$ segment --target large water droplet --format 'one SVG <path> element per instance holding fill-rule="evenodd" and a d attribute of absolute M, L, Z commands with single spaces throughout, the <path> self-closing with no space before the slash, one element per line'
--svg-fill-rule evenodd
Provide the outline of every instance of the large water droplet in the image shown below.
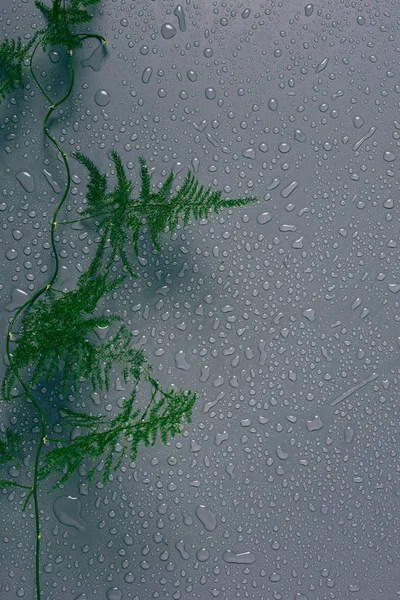
<path fill-rule="evenodd" d="M 177 31 L 175 27 L 172 24 L 168 23 L 164 23 L 161 27 L 161 34 L 164 38 L 165 39 L 170 39 L 176 35 Z"/>
<path fill-rule="evenodd" d="M 54 513 L 58 520 L 63 524 L 75 528 L 81 532 L 85 531 L 86 525 L 84 521 L 80 517 L 81 503 L 79 499 L 71 496 L 61 496 L 56 498 L 53 504 Z"/>
<path fill-rule="evenodd" d="M 29 193 L 33 192 L 35 188 L 34 184 L 34 180 L 32 176 L 29 172 L 25 171 L 21 171 L 16 174 L 16 178 L 25 190 L 25 191 Z"/>

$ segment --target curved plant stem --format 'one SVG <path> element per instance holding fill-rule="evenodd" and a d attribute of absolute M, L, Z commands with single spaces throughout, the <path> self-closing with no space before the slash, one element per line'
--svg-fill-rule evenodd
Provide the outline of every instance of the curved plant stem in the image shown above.
<path fill-rule="evenodd" d="M 41 534 L 38 489 L 38 472 L 42 449 L 46 440 L 46 424 L 44 412 L 20 374 L 14 364 L 10 346 L 14 325 L 21 313 L 31 307 L 36 300 L 45 292 L 51 288 L 57 277 L 59 270 L 59 258 L 57 252 L 55 238 L 55 230 L 57 223 L 57 217 L 70 191 L 71 179 L 71 174 L 67 156 L 49 130 L 48 125 L 49 119 L 56 108 L 66 102 L 72 92 L 75 79 L 75 70 L 72 50 L 69 50 L 69 63 L 71 71 L 71 77 L 70 84 L 66 93 L 60 100 L 54 103 L 37 78 L 33 68 L 33 60 L 39 45 L 43 43 L 44 35 L 36 44 L 31 55 L 29 68 L 32 76 L 42 94 L 50 104 L 49 108 L 43 123 L 43 132 L 53 145 L 60 153 L 63 161 L 67 176 L 66 186 L 62 197 L 52 217 L 50 234 L 52 251 L 55 257 L 55 266 L 53 274 L 49 282 L 37 291 L 21 306 L 15 312 L 9 324 L 6 342 L 6 352 L 10 367 L 14 372 L 23 390 L 22 396 L 28 397 L 36 410 L 40 421 L 40 439 L 36 450 L 34 464 L 33 483 L 32 487 L 20 486 L 31 490 L 34 504 L 36 538 L 35 557 L 35 579 L 37 600 L 41 600 L 40 563 L 40 548 Z M 92 37 L 106 43 L 103 37 L 95 34 L 76 34 L 82 37 Z"/>

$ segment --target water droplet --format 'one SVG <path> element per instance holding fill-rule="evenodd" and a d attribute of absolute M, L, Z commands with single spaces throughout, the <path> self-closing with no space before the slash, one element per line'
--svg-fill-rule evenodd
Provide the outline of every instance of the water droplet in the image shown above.
<path fill-rule="evenodd" d="M 107 591 L 106 596 L 107 600 L 122 600 L 123 596 L 123 593 L 119 588 L 115 587 L 113 588 L 111 588 Z"/>
<path fill-rule="evenodd" d="M 208 87 L 207 89 L 206 87 L 205 94 L 206 98 L 210 100 L 215 99 L 216 95 L 216 92 L 214 88 L 212 87 Z"/>
<path fill-rule="evenodd" d="M 255 152 L 253 148 L 249 148 L 242 151 L 242 156 L 246 158 L 253 159 L 255 159 Z"/>
<path fill-rule="evenodd" d="M 183 351 L 178 351 L 175 355 L 175 359 L 176 367 L 181 370 L 185 370 L 185 371 L 190 369 L 190 365 L 187 363 L 186 358 L 186 353 Z"/>
<path fill-rule="evenodd" d="M 18 253 L 15 249 L 11 248 L 7 250 L 5 254 L 6 258 L 11 261 L 17 258 L 18 254 Z"/>
<path fill-rule="evenodd" d="M 305 15 L 306 17 L 310 17 L 312 14 L 314 9 L 314 5 L 311 3 L 310 3 L 305 6 Z"/>
<path fill-rule="evenodd" d="M 308 320 L 311 322 L 315 321 L 315 309 L 310 308 L 303 311 L 303 316 Z"/>
<path fill-rule="evenodd" d="M 145 68 L 142 74 L 142 82 L 146 84 L 149 83 L 153 70 L 151 67 L 146 67 L 148 68 Z"/>
<path fill-rule="evenodd" d="M 172 24 L 168 23 L 164 23 L 161 27 L 161 34 L 163 38 L 167 40 L 170 39 L 176 35 L 177 31 L 175 27 Z"/>
<path fill-rule="evenodd" d="M 276 99 L 272 98 L 268 100 L 268 105 L 270 109 L 270 110 L 275 111 L 278 109 L 278 102 Z"/>
<path fill-rule="evenodd" d="M 186 22 L 185 13 L 183 8 L 182 5 L 178 4 L 175 9 L 173 13 L 177 18 L 179 27 L 182 32 L 185 32 L 187 28 L 186 26 Z"/>
<path fill-rule="evenodd" d="M 60 54 L 56 51 L 55 52 L 54 50 L 49 52 L 49 57 L 52 63 L 57 63 L 59 62 L 61 58 Z"/>
<path fill-rule="evenodd" d="M 257 222 L 260 224 L 265 224 L 271 221 L 272 217 L 271 213 L 267 212 L 263 212 L 257 216 Z"/>
<path fill-rule="evenodd" d="M 298 186 L 299 185 L 297 181 L 294 181 L 292 182 L 284 188 L 282 189 L 281 194 L 282 198 L 286 198 L 289 197 Z"/>
<path fill-rule="evenodd" d="M 322 429 L 324 424 L 323 423 L 320 417 L 317 414 L 311 421 L 307 419 L 306 425 L 307 429 L 309 432 L 318 431 Z"/>
<path fill-rule="evenodd" d="M 317 66 L 315 70 L 315 73 L 319 73 L 323 71 L 326 67 L 328 65 L 329 59 L 328 57 L 325 57 Z"/>
<path fill-rule="evenodd" d="M 102 63 L 107 53 L 105 44 L 100 43 L 92 52 L 87 58 L 82 60 L 81 63 L 82 67 L 89 67 L 96 72 L 100 71 Z"/>
<path fill-rule="evenodd" d="M 383 155 L 383 159 L 387 162 L 393 162 L 396 158 L 395 154 L 393 152 L 389 151 L 385 151 Z"/>
<path fill-rule="evenodd" d="M 253 553 L 249 552 L 236 553 L 228 550 L 223 553 L 223 560 L 228 563 L 239 564 L 251 564 L 255 562 L 255 557 Z"/>
<path fill-rule="evenodd" d="M 216 529 L 217 525 L 216 515 L 207 507 L 204 505 L 198 505 L 195 510 L 195 514 L 202 524 L 207 531 L 213 531 Z"/>
<path fill-rule="evenodd" d="M 187 73 L 187 78 L 192 82 L 193 82 L 197 81 L 198 77 L 196 72 L 193 70 L 188 70 Z"/>
<path fill-rule="evenodd" d="M 349 425 L 345 430 L 345 442 L 347 443 L 351 443 L 354 437 L 354 431 Z"/>
<path fill-rule="evenodd" d="M 353 119 L 353 123 L 355 128 L 359 129 L 360 128 L 364 125 L 364 119 L 360 116 L 355 116 Z"/>
<path fill-rule="evenodd" d="M 290 151 L 291 147 L 289 143 L 285 142 L 281 142 L 278 147 L 279 151 L 282 153 L 287 153 Z"/>
<path fill-rule="evenodd" d="M 83 532 L 86 528 L 86 524 L 80 517 L 81 503 L 79 499 L 71 496 L 61 496 L 56 498 L 53 504 L 53 510 L 55 515 L 60 522 L 65 525 L 76 528 L 78 531 Z"/>
<path fill-rule="evenodd" d="M 61 189 L 59 185 L 53 178 L 53 177 L 50 172 L 45 169 L 43 171 L 46 179 L 52 188 L 55 193 L 60 193 L 61 191 Z"/>
<path fill-rule="evenodd" d="M 110 95 L 109 94 L 106 90 L 98 90 L 95 95 L 94 99 L 97 105 L 101 107 L 106 106 L 108 105 L 111 99 Z"/>
<path fill-rule="evenodd" d="M 261 152 L 266 153 L 268 151 L 268 147 L 267 143 L 263 142 L 261 143 L 260 143 L 258 147 Z"/>
<path fill-rule="evenodd" d="M 33 192 L 35 188 L 33 176 L 28 172 L 26 171 L 21 171 L 16 174 L 16 178 L 25 190 L 25 191 L 29 193 Z"/>

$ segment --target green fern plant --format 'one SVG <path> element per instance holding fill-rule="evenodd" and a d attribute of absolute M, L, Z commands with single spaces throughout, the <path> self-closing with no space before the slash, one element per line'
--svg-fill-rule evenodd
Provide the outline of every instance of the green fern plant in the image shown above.
<path fill-rule="evenodd" d="M 51 7 L 40 0 L 36 0 L 35 5 L 43 14 L 47 22 L 47 26 L 43 37 L 42 44 L 44 51 L 50 45 L 64 46 L 70 50 L 81 47 L 82 44 L 81 37 L 77 36 L 74 28 L 88 22 L 92 19 L 93 15 L 88 12 L 86 8 L 92 5 L 97 4 L 100 0 L 62 0 L 52 0 Z"/>
<path fill-rule="evenodd" d="M 88 483 L 92 480 L 100 460 L 104 457 L 104 467 L 102 481 L 104 485 L 108 483 L 111 473 L 118 470 L 129 447 L 129 459 L 135 461 L 141 443 L 154 446 L 159 432 L 163 443 L 180 432 L 183 420 L 190 424 L 193 407 L 197 397 L 197 393 L 182 390 L 165 392 L 161 389 L 157 381 L 152 378 L 147 370 L 146 380 L 150 382 L 153 388 L 150 401 L 143 413 L 135 407 L 136 390 L 124 401 L 121 413 L 112 419 L 101 416 L 94 416 L 66 409 L 62 410 L 66 417 L 63 424 L 69 426 L 90 429 L 88 433 L 66 442 L 64 446 L 53 449 L 44 455 L 43 465 L 39 469 L 38 476 L 42 481 L 57 471 L 64 471 L 63 475 L 58 481 L 51 491 L 65 483 L 71 474 L 75 472 L 85 460 L 92 464 L 86 475 Z M 155 402 L 157 394 L 161 397 Z"/>
<path fill-rule="evenodd" d="M 65 189 L 51 219 L 50 238 L 55 264 L 50 280 L 16 310 L 10 321 L 6 339 L 7 369 L 1 385 L 2 400 L 10 402 L 22 397 L 29 400 L 38 417 L 40 432 L 35 451 L 32 483 L 26 486 L 13 479 L 0 479 L 0 488 L 19 488 L 25 492 L 23 511 L 33 501 L 36 538 L 35 551 L 35 573 L 36 599 L 41 600 L 41 531 L 39 489 L 41 482 L 62 470 L 62 474 L 53 489 L 64 484 L 81 465 L 89 461 L 88 482 L 92 479 L 100 462 L 104 460 L 102 483 L 106 485 L 112 473 L 119 468 L 126 454 L 135 461 L 140 445 L 154 445 L 159 436 L 164 445 L 181 430 L 183 422 L 190 423 L 197 393 L 178 389 L 165 391 L 153 377 L 144 352 L 133 347 L 132 335 L 123 322 L 105 342 L 95 344 L 93 333 L 98 327 L 110 327 L 123 320 L 118 315 L 104 316 L 97 313 L 100 301 L 122 284 L 128 275 L 114 276 L 115 260 L 118 255 L 129 275 L 136 277 L 128 257 L 130 238 L 137 256 L 141 228 L 146 222 L 155 248 L 160 251 L 159 237 L 166 228 L 175 231 L 181 216 L 186 225 L 191 217 L 195 219 L 207 217 L 210 211 L 246 205 L 257 198 L 223 199 L 222 192 L 204 188 L 189 171 L 178 193 L 171 192 L 173 173 L 169 175 L 158 191 L 152 191 L 150 172 L 144 159 L 140 158 L 141 189 L 135 198 L 133 182 L 127 178 L 121 157 L 113 150 L 112 155 L 117 181 L 114 191 L 107 191 L 107 179 L 90 159 L 78 152 L 75 157 L 87 168 L 89 175 L 87 206 L 78 220 L 101 217 L 96 223 L 100 234 L 100 241 L 88 270 L 79 277 L 76 288 L 68 292 L 55 289 L 59 268 L 55 231 L 59 223 L 58 218 L 70 191 L 71 174 L 67 155 L 48 129 L 51 114 L 70 97 L 75 79 L 74 49 L 81 47 L 83 38 L 95 38 L 105 45 L 106 41 L 101 35 L 79 31 L 79 26 L 88 24 L 93 15 L 87 10 L 100 0 L 52 0 L 49 6 L 41 0 L 36 0 L 35 4 L 45 17 L 46 26 L 35 33 L 26 45 L 19 39 L 0 42 L 0 100 L 23 85 L 24 63 L 29 60 L 30 74 L 49 106 L 43 122 L 43 132 L 61 156 L 66 172 Z M 121 412 L 113 417 L 83 413 L 67 408 L 62 409 L 64 427 L 78 427 L 86 432 L 68 440 L 53 439 L 46 434 L 49 427 L 37 390 L 37 383 L 55 378 L 57 371 L 61 374 L 62 392 L 76 392 L 79 382 L 88 380 L 93 390 L 109 389 L 111 372 L 117 364 L 121 368 L 125 383 L 133 386 L 133 390 L 124 401 Z M 32 61 L 38 48 L 46 49 L 50 45 L 63 46 L 68 52 L 71 78 L 69 88 L 61 99 L 52 99 L 36 76 Z M 22 435 L 8 426 L 0 438 L 0 465 L 13 461 L 19 467 L 21 463 Z M 151 386 L 150 400 L 144 410 L 137 406 L 137 390 L 140 382 Z M 48 451 L 48 444 L 58 444 Z M 20 388 L 20 393 L 14 395 L 15 388 Z"/>
<path fill-rule="evenodd" d="M 21 330 L 15 334 L 15 349 L 12 353 L 12 367 L 8 368 L 2 383 L 2 394 L 5 400 L 12 400 L 12 389 L 17 379 L 16 372 L 22 372 L 31 367 L 30 383 L 35 384 L 42 378 L 49 380 L 63 361 L 62 391 L 65 392 L 71 376 L 73 380 L 73 391 L 77 389 L 80 379 L 90 379 L 93 390 L 109 388 L 109 375 L 114 364 L 118 362 L 122 364 L 124 379 L 127 383 L 130 374 L 136 374 L 145 360 L 143 351 L 131 349 L 132 336 L 124 325 L 119 328 L 118 332 L 107 341 L 98 346 L 86 337 L 97 327 L 106 327 L 122 319 L 118 315 L 104 316 L 92 316 L 100 299 L 118 287 L 125 277 L 119 277 L 110 283 L 106 284 L 107 272 L 94 278 L 80 278 L 76 289 L 61 295 L 49 290 L 45 298 L 37 301 L 30 311 L 26 311 L 21 320 Z"/>
<path fill-rule="evenodd" d="M 77 31 L 77 27 L 87 23 L 92 19 L 93 15 L 88 12 L 87 8 L 98 3 L 101 0 L 52 0 L 50 7 L 41 0 L 36 0 L 35 5 L 42 13 L 47 24 L 34 34 L 27 44 L 23 44 L 20 38 L 3 40 L 0 44 L 0 99 L 4 99 L 12 92 L 19 87 L 23 87 L 24 62 L 30 57 L 30 67 L 31 73 L 36 83 L 40 85 L 32 68 L 32 59 L 39 45 L 45 51 L 48 46 L 54 45 L 63 47 L 71 54 L 75 48 L 81 48 L 84 37 L 92 37 L 98 39 L 101 43 L 106 43 L 105 39 L 100 35 Z M 41 87 L 42 93 L 48 98 L 45 92 Z"/>
<path fill-rule="evenodd" d="M 28 57 L 30 52 L 41 32 L 37 32 L 27 44 L 23 45 L 20 38 L 16 39 L 5 39 L 0 44 L 0 98 L 4 99 L 18 87 L 23 87 L 23 74 L 24 62 Z"/>
<path fill-rule="evenodd" d="M 175 230 L 181 216 L 185 226 L 191 217 L 197 219 L 206 218 L 211 210 L 218 214 L 221 209 L 243 206 L 255 201 L 256 197 L 233 199 L 222 199 L 222 191 L 212 191 L 200 184 L 193 174 L 189 171 L 179 191 L 174 194 L 170 194 L 174 176 L 172 171 L 157 192 L 152 192 L 150 172 L 143 157 L 139 157 L 140 167 L 141 187 L 138 197 L 133 197 L 134 183 L 128 179 L 119 154 L 114 150 L 111 154 L 115 167 L 117 184 L 113 191 L 107 193 L 107 178 L 88 157 L 78 152 L 74 153 L 75 158 L 88 169 L 89 178 L 86 209 L 81 213 L 82 219 L 100 217 L 97 228 L 103 231 L 115 251 L 119 254 L 126 269 L 132 274 L 132 269 L 126 253 L 128 238 L 132 237 L 134 253 L 138 255 L 139 235 L 145 219 L 155 248 L 160 251 L 159 235 L 168 227 L 171 232 Z"/>

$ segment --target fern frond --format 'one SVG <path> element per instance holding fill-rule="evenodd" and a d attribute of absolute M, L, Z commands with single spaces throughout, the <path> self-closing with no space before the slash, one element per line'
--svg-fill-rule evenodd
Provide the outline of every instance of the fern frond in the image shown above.
<path fill-rule="evenodd" d="M 75 27 L 88 22 L 92 19 L 92 15 L 86 10 L 86 7 L 96 4 L 101 0 L 53 0 L 50 7 L 41 0 L 35 0 L 35 6 L 41 11 L 47 22 L 46 32 L 41 43 L 45 51 L 48 45 L 59 45 L 64 46 L 69 50 L 81 47 L 82 43 L 81 37 L 75 34 Z"/>
<path fill-rule="evenodd" d="M 153 391 L 150 402 L 145 411 L 135 409 L 136 392 L 134 391 L 124 402 L 121 413 L 112 419 L 102 416 L 93 416 L 64 409 L 67 416 L 65 424 L 92 429 L 89 433 L 75 438 L 65 446 L 53 449 L 44 455 L 43 463 L 37 474 L 42 481 L 55 471 L 64 471 L 63 475 L 56 484 L 53 489 L 65 483 L 70 476 L 76 471 L 86 458 L 92 466 L 87 473 L 88 482 L 92 480 L 100 460 L 104 457 L 103 484 L 107 484 L 111 473 L 117 471 L 130 445 L 130 460 L 135 460 L 140 444 L 154 445 L 159 432 L 162 443 L 167 444 L 168 436 L 172 437 L 181 430 L 182 421 L 191 422 L 191 415 L 197 395 L 193 392 L 179 391 L 166 392 L 160 389 L 158 382 L 149 377 L 148 380 L 153 384 Z M 160 400 L 150 408 L 158 392 L 162 395 Z M 126 440 L 121 450 L 117 453 L 117 447 L 122 439 Z M 100 427 L 106 427 L 101 432 Z"/>
<path fill-rule="evenodd" d="M 168 225 L 170 231 L 175 231 L 181 215 L 186 226 L 190 217 L 198 219 L 207 217 L 211 210 L 217 213 L 222 209 L 243 206 L 255 201 L 256 197 L 242 198 L 229 200 L 221 198 L 222 192 L 204 188 L 189 171 L 179 192 L 169 198 L 169 192 L 174 177 L 172 171 L 158 192 L 151 192 L 151 178 L 149 170 L 143 157 L 139 158 L 140 166 L 141 188 L 138 198 L 133 197 L 134 184 L 128 179 L 120 156 L 113 150 L 112 155 L 117 177 L 117 185 L 113 191 L 106 193 L 106 178 L 89 158 L 79 152 L 74 155 L 87 169 L 89 173 L 88 195 L 87 193 L 88 205 L 83 213 L 84 217 L 100 217 L 97 225 L 109 241 L 114 252 L 118 253 L 128 272 L 133 273 L 125 250 L 129 234 L 132 235 L 134 253 L 138 255 L 138 241 L 143 219 L 146 219 L 152 241 L 156 249 L 160 250 L 159 236 Z"/>
<path fill-rule="evenodd" d="M 125 381 L 131 376 L 135 379 L 139 378 L 140 369 L 146 360 L 143 351 L 131 348 L 132 336 L 123 324 L 118 332 L 107 341 L 99 345 L 93 343 L 86 338 L 97 327 L 105 327 L 121 319 L 118 315 L 104 316 L 91 316 L 101 298 L 116 288 L 126 278 L 122 276 L 107 284 L 106 272 L 89 278 L 86 273 L 80 277 L 76 289 L 57 297 L 50 291 L 44 299 L 37 301 L 32 309 L 25 312 L 21 320 L 21 331 L 18 332 L 12 357 L 13 368 L 9 367 L 2 383 L 2 393 L 5 398 L 10 398 L 12 389 L 16 381 L 15 370 L 21 372 L 28 367 L 32 368 L 31 384 L 37 383 L 42 377 L 51 378 L 59 365 L 61 360 L 65 361 L 62 381 L 65 392 L 72 371 L 73 388 L 76 389 L 81 379 L 90 379 L 94 390 L 109 386 L 109 375 L 114 364 L 120 362 Z"/>
<path fill-rule="evenodd" d="M 16 431 L 11 429 L 7 427 L 5 440 L 0 440 L 0 464 L 15 460 L 20 464 L 20 446 L 22 439 L 22 435 Z"/>
<path fill-rule="evenodd" d="M 37 31 L 28 43 L 23 45 L 20 38 L 10 40 L 6 39 L 0 43 L 0 98 L 4 98 L 18 87 L 23 87 L 23 64 L 41 31 Z"/>

